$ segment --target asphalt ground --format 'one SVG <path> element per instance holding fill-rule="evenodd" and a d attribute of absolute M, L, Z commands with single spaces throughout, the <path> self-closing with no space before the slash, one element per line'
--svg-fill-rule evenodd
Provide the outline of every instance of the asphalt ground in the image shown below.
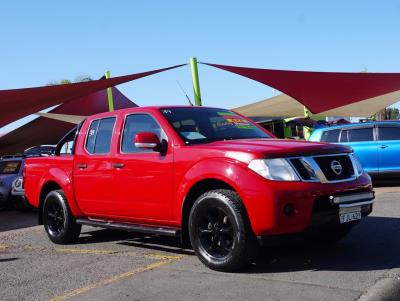
<path fill-rule="evenodd" d="M 36 227 L 37 217 L 35 213 L 20 213 L 8 210 L 0 211 L 0 300 L 330 300 L 386 300 L 400 300 L 400 255 L 400 187 L 380 187 L 375 189 L 377 198 L 373 214 L 357 226 L 347 237 L 336 244 L 328 246 L 313 245 L 302 242 L 294 242 L 264 249 L 258 261 L 241 273 L 226 273 L 216 272 L 204 267 L 190 250 L 182 250 L 177 239 L 156 237 L 85 227 L 77 244 L 60 246 L 50 243 L 41 225 Z"/>

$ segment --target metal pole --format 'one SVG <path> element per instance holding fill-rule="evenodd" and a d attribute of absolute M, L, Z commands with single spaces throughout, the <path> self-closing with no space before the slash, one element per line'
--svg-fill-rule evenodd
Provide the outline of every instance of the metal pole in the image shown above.
<path fill-rule="evenodd" d="M 113 99 L 112 88 L 110 87 L 111 88 L 107 88 L 107 92 L 108 104 L 109 110 L 110 112 L 114 111 L 114 104 Z M 106 71 L 105 74 L 105 78 L 108 79 L 110 78 L 110 71 Z"/>
<path fill-rule="evenodd" d="M 303 134 L 305 141 L 306 139 L 307 141 L 310 136 L 312 132 L 312 129 L 306 126 L 303 126 Z M 304 117 L 306 118 L 310 118 L 312 114 L 311 113 L 308 109 L 308 108 L 304 106 Z"/>
<path fill-rule="evenodd" d="M 199 77 L 198 72 L 197 59 L 193 57 L 191 58 L 190 59 L 191 71 L 192 75 L 192 79 L 194 95 L 195 103 L 196 106 L 202 106 L 200 90 Z"/>

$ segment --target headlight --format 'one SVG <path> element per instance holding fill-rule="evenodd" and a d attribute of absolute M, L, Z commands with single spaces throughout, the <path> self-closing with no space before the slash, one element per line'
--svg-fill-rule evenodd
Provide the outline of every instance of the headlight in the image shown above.
<path fill-rule="evenodd" d="M 18 179 L 14 182 L 14 186 L 17 188 L 23 187 L 22 186 L 22 179 Z"/>
<path fill-rule="evenodd" d="M 357 176 L 360 176 L 363 172 L 363 168 L 359 160 L 353 152 L 351 155 L 352 162 L 353 160 L 353 165 L 356 170 L 355 171 Z"/>
<path fill-rule="evenodd" d="M 283 181 L 300 181 L 300 180 L 296 173 L 290 164 L 284 159 L 257 159 L 251 161 L 248 166 L 249 168 L 257 173 L 263 177 L 270 180 Z"/>

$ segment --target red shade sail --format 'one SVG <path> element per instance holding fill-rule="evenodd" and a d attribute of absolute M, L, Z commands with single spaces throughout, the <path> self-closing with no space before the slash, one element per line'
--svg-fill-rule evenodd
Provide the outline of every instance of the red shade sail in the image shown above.
<path fill-rule="evenodd" d="M 85 82 L 59 85 L 20 89 L 6 90 L 0 90 L 0 119 L 0 128 L 7 124 L 26 116 L 58 104 L 64 103 L 76 98 L 85 96 L 92 93 L 114 86 L 144 77 L 183 66 L 184 64 L 161 69 L 107 79 L 102 79 Z"/>
<path fill-rule="evenodd" d="M 76 125 L 73 124 L 42 117 L 36 119 L 5 135 L 0 138 L 0 155 L 7 155 L 21 153 L 26 149 L 32 146 L 47 144 L 54 145 L 70 130 Z M 83 97 L 74 99 L 52 110 L 51 113 L 63 114 L 80 115 L 86 116 L 108 111 L 108 100 L 106 90 L 102 90 Z M 131 101 L 116 88 L 112 88 L 113 90 L 114 105 L 115 109 L 120 109 L 138 106 Z"/>
<path fill-rule="evenodd" d="M 313 113 L 318 113 L 382 95 L 400 90 L 400 73 L 354 73 L 320 72 L 294 71 L 264 69 L 241 67 L 204 63 L 204 64 L 228 71 L 260 82 L 276 89 L 292 97 L 305 106 Z"/>

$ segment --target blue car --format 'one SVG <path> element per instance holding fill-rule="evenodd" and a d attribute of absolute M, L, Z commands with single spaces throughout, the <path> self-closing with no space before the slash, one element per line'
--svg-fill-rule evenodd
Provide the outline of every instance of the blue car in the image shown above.
<path fill-rule="evenodd" d="M 14 205 L 17 209 L 24 209 L 29 206 L 27 206 L 26 202 L 21 201 L 21 196 L 17 196 L 12 194 L 12 189 L 13 183 L 17 178 L 21 178 L 23 169 L 24 162 L 26 157 L 43 156 L 50 156 L 54 154 L 55 150 L 55 146 L 43 145 L 45 146 L 37 146 L 29 148 L 24 151 L 23 155 L 17 156 L 8 156 L 0 157 L 0 206 L 10 205 Z"/>
<path fill-rule="evenodd" d="M 316 129 L 309 138 L 310 141 L 315 141 L 344 144 L 352 147 L 356 155 L 363 166 L 364 170 L 372 176 L 396 177 L 400 176 L 400 121 L 377 121 L 375 122 L 355 123 Z"/>
<path fill-rule="evenodd" d="M 11 199 L 11 190 L 13 181 L 19 176 L 21 176 L 23 167 L 24 159 L 21 155 L 21 157 L 14 156 L 5 157 L 1 158 L 0 163 L 0 205 L 5 205 L 10 203 Z"/>

